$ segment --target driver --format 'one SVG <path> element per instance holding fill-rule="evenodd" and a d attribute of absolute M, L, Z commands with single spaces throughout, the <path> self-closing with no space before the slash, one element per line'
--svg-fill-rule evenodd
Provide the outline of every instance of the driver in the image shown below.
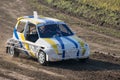
<path fill-rule="evenodd" d="M 36 34 L 37 33 L 36 26 L 32 24 L 30 26 L 30 34 Z"/>

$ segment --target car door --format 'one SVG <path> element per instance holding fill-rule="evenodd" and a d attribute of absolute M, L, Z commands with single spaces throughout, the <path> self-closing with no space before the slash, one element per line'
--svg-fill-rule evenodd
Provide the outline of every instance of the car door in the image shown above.
<path fill-rule="evenodd" d="M 37 56 L 36 55 L 36 51 L 37 53 L 36 48 L 35 42 L 38 40 L 39 37 L 38 34 L 36 27 L 37 26 L 33 24 L 29 22 L 28 22 L 24 31 L 24 38 L 27 45 L 26 44 L 26 49 L 29 50 L 30 55 L 33 57 Z"/>
<path fill-rule="evenodd" d="M 26 48 L 25 43 L 24 45 L 25 39 L 24 35 L 25 31 L 25 30 L 27 23 L 26 21 L 18 21 L 14 31 L 15 37 L 19 40 L 21 44 L 20 43 L 21 47 L 22 48 Z"/>
<path fill-rule="evenodd" d="M 32 32 L 30 30 L 31 26 L 30 28 L 31 25 L 29 25 L 30 23 L 26 21 L 18 21 L 17 26 L 17 32 L 18 38 L 21 44 L 20 44 L 22 49 L 23 49 L 28 52 L 29 55 L 33 57 L 35 57 L 35 53 L 33 49 L 33 44 L 36 42 L 32 41 L 32 38 L 29 38 L 32 36 L 33 38 L 34 40 L 34 37 L 32 35 Z M 38 38 L 38 37 L 37 36 L 37 38 Z M 36 40 L 37 40 L 37 39 L 36 38 Z"/>

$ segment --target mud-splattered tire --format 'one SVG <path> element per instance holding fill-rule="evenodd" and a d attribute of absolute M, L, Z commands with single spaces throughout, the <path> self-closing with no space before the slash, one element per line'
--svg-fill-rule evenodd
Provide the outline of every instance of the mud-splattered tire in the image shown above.
<path fill-rule="evenodd" d="M 42 51 L 40 53 L 39 51 L 38 58 L 38 62 L 42 65 L 46 66 L 47 64 L 46 58 L 46 54 Z"/>
<path fill-rule="evenodd" d="M 11 57 L 18 57 L 19 55 L 19 51 L 18 53 L 14 47 L 10 47 L 9 46 L 8 51 Z"/>

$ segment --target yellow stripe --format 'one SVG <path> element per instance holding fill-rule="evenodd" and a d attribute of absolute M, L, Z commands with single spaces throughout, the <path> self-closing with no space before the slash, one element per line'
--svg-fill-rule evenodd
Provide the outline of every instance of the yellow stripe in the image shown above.
<path fill-rule="evenodd" d="M 84 55 L 86 51 L 86 48 L 85 50 L 84 45 L 85 43 L 76 36 L 73 36 L 73 38 L 75 38 L 80 44 L 82 48 L 82 55 Z"/>
<path fill-rule="evenodd" d="M 23 33 L 21 33 L 20 36 L 23 42 L 25 41 L 25 38 Z M 29 50 L 29 46 L 26 42 L 24 45 L 27 50 Z"/>
<path fill-rule="evenodd" d="M 44 40 L 50 44 L 54 49 L 56 53 L 58 53 L 58 49 L 56 43 L 51 39 L 45 38 Z"/>
<path fill-rule="evenodd" d="M 20 23 L 20 21 L 18 21 L 17 24 L 18 26 Z"/>
<path fill-rule="evenodd" d="M 30 51 L 30 55 L 33 57 L 35 57 L 35 54 L 29 49 L 29 45 L 26 43 L 24 43 L 25 48 Z M 25 40 L 24 34 L 22 33 L 20 33 L 21 40 L 24 42 Z"/>
<path fill-rule="evenodd" d="M 25 38 L 23 33 L 20 33 L 20 38 L 21 36 L 22 41 L 25 41 Z"/>
<path fill-rule="evenodd" d="M 35 57 L 35 55 L 31 50 L 30 52 L 31 56 L 34 57 Z"/>
<path fill-rule="evenodd" d="M 28 20 L 34 24 L 36 24 L 36 25 L 41 23 L 37 20 L 34 20 L 30 18 L 25 19 Z"/>
<path fill-rule="evenodd" d="M 77 37 L 78 36 L 73 36 L 73 38 L 74 38 L 79 42 L 82 47 L 84 47 L 84 42 Z"/>

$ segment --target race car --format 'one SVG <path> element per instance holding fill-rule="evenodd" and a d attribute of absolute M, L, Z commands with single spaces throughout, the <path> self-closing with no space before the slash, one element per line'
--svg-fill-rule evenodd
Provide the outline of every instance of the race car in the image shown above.
<path fill-rule="evenodd" d="M 89 45 L 80 38 L 79 39 L 76 35 L 68 26 L 64 21 L 52 18 L 40 16 L 39 17 L 36 11 L 33 12 L 34 15 L 32 16 L 24 16 L 17 19 L 17 22 L 13 31 L 13 37 L 7 40 L 6 51 L 9 54 L 13 57 L 18 57 L 20 53 L 23 53 L 31 57 L 36 58 L 37 58 L 39 63 L 43 65 L 45 65 L 49 62 L 65 60 L 72 59 L 86 59 L 88 58 L 90 54 L 90 50 Z"/>

